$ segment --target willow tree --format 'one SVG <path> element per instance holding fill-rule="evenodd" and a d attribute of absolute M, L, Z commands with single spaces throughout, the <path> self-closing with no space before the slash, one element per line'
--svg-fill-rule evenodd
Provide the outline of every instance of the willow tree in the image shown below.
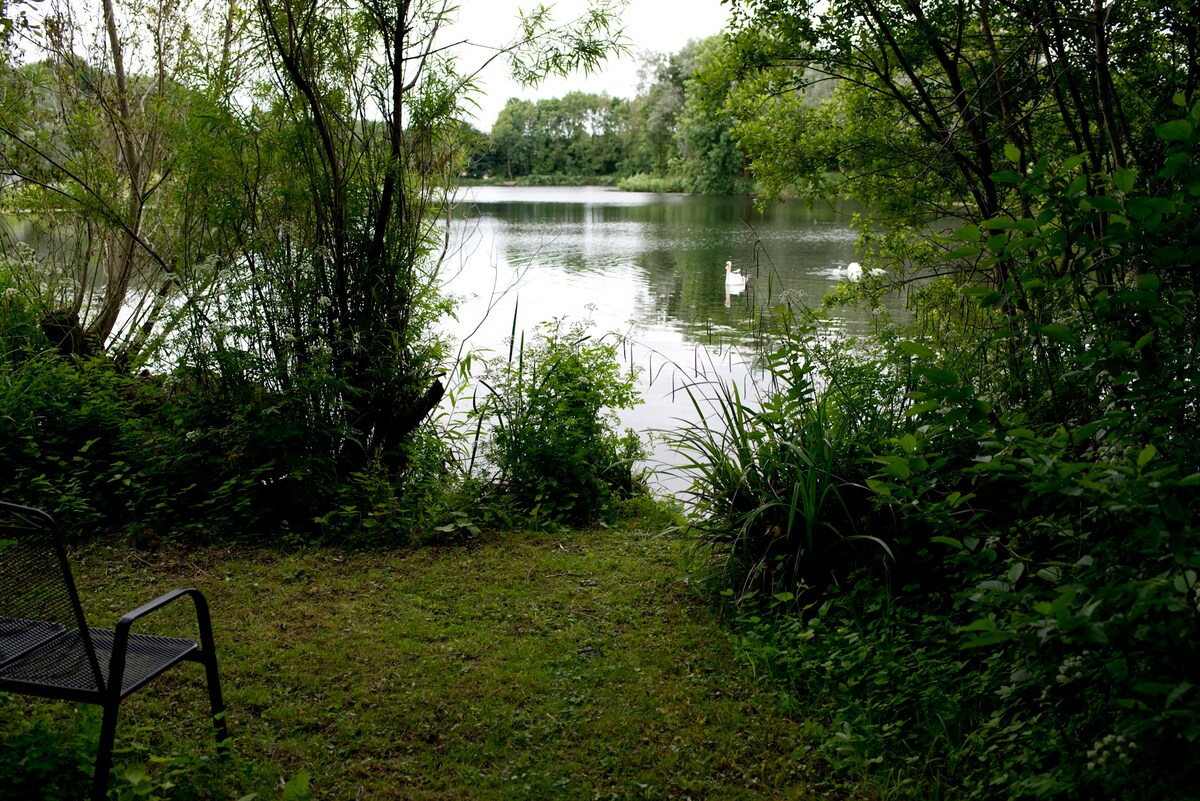
<path fill-rule="evenodd" d="M 37 19 L 21 18 L 6 28 L 5 36 L 22 45 L 29 62 L 11 60 L 1 66 L 4 102 L 0 122 L 0 169 L 9 181 L 10 212 L 19 212 L 30 222 L 38 272 L 28 280 L 47 293 L 48 312 L 45 328 L 55 344 L 67 352 L 109 352 L 124 361 L 139 357 L 164 308 L 178 275 L 187 270 L 197 251 L 180 217 L 185 172 L 179 168 L 181 155 L 190 149 L 189 123 L 202 96 L 193 87 L 206 46 L 233 32 L 219 22 L 195 17 L 188 2 L 125 0 L 105 0 L 95 9 L 54 2 L 21 9 Z"/>
<path fill-rule="evenodd" d="M 293 466 L 276 469 L 290 479 L 306 477 L 305 486 L 326 486 L 370 466 L 393 478 L 406 464 L 408 436 L 440 399 L 448 349 L 434 332 L 434 324 L 452 309 L 439 290 L 438 271 L 445 254 L 453 188 L 468 155 L 460 121 L 473 89 L 473 74 L 458 67 L 464 43 L 448 41 L 445 32 L 458 10 L 443 0 L 258 0 L 256 12 L 266 76 L 241 114 L 247 137 L 229 151 L 245 232 L 236 272 L 242 283 L 226 287 L 221 306 L 206 313 L 206 357 L 227 381 L 238 374 L 281 398 L 276 407 L 304 431 L 293 443 L 278 446 L 280 459 Z M 543 8 L 519 20 L 515 39 L 488 52 L 510 57 L 515 73 L 524 80 L 593 66 L 614 47 L 612 8 L 603 2 L 568 26 L 556 27 Z M 232 109 L 246 100 L 230 98 Z"/>

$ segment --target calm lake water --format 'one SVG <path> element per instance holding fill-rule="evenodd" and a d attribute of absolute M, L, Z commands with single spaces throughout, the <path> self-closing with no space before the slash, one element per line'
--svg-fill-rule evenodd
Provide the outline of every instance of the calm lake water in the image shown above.
<path fill-rule="evenodd" d="M 754 382 L 763 375 L 754 367 L 765 313 L 787 292 L 798 292 L 813 306 L 844 277 L 846 267 L 855 257 L 850 205 L 809 207 L 801 202 L 772 203 L 759 212 L 750 198 L 624 192 L 602 188 L 521 188 L 483 187 L 462 189 L 450 231 L 450 250 L 441 274 L 447 290 L 462 299 L 457 320 L 446 329 L 469 350 L 504 354 L 513 324 L 529 335 L 539 322 L 557 318 L 592 321 L 594 336 L 621 336 L 624 365 L 637 373 L 643 401 L 636 409 L 621 412 L 622 424 L 643 433 L 669 430 L 698 417 L 686 389 L 705 384 L 737 382 L 744 398 L 754 398 Z M 828 322 L 828 335 L 864 331 L 868 321 L 846 312 Z M 752 279 L 746 288 L 726 286 L 725 261 Z M 650 466 L 657 467 L 677 462 L 658 436 Z M 663 473 L 655 481 L 664 490 L 679 491 L 687 482 Z"/>
<path fill-rule="evenodd" d="M 683 388 L 714 379 L 739 382 L 745 396 L 753 397 L 755 340 L 765 310 L 778 303 L 783 291 L 799 292 L 814 306 L 840 280 L 855 255 L 850 206 L 809 207 L 799 202 L 770 204 L 760 213 L 749 198 L 618 192 L 602 188 L 518 188 L 482 187 L 463 189 L 451 232 L 451 250 L 443 274 L 448 290 L 464 299 L 454 331 L 467 348 L 504 352 L 513 322 L 528 335 L 539 322 L 557 317 L 594 322 L 596 335 L 614 332 L 628 338 L 621 351 L 628 367 L 639 370 L 643 404 L 621 415 L 623 424 L 641 432 L 676 428 L 680 419 L 693 420 L 697 414 Z M 724 262 L 753 277 L 745 291 L 727 291 Z M 867 321 L 852 315 L 830 321 L 830 333 L 863 331 Z M 672 463 L 670 452 L 659 441 L 652 462 Z M 660 475 L 658 483 L 666 489 L 679 489 L 679 480 Z"/>

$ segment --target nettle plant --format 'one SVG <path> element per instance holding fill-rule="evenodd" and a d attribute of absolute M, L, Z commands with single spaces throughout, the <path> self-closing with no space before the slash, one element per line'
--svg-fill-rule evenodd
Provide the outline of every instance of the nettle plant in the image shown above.
<path fill-rule="evenodd" d="M 585 323 L 558 319 L 540 324 L 531 341 L 513 341 L 508 354 L 488 361 L 479 382 L 484 388 L 470 414 L 483 434 L 483 454 L 494 471 L 494 483 L 501 500 L 539 521 L 581 524 L 609 518 L 614 510 L 614 500 L 634 493 L 640 486 L 633 466 L 645 453 L 640 437 L 630 429 L 620 432 L 616 410 L 632 408 L 640 399 L 635 389 L 635 372 L 621 368 L 616 338 L 592 338 Z"/>
<path fill-rule="evenodd" d="M 1028 212 L 1020 217 L 993 219 L 959 230 L 956 258 L 973 259 L 980 270 L 1003 264 L 1004 283 L 963 287 L 989 332 L 969 343 L 975 361 L 950 339 L 907 342 L 913 366 L 911 430 L 879 448 L 871 486 L 909 532 L 928 531 L 919 560 L 953 592 L 964 645 L 985 664 L 994 696 L 982 724 L 964 746 L 989 755 L 995 777 L 1014 795 L 1125 797 L 1130 786 L 1145 787 L 1146 797 L 1172 797 L 1200 775 L 1194 744 L 1200 736 L 1200 709 L 1192 686 L 1200 629 L 1200 559 L 1197 555 L 1199 464 L 1187 434 L 1197 428 L 1196 261 L 1200 253 L 1200 114 L 1200 104 L 1180 119 L 1156 127 L 1166 156 L 1156 175 L 1140 175 L 1127 168 L 1091 175 L 1081 158 L 996 174 Z"/>

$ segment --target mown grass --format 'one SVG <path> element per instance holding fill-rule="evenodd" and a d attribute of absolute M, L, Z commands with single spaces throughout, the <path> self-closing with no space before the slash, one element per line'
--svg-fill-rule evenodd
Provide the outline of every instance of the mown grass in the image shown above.
<path fill-rule="evenodd" d="M 204 723 L 206 700 L 201 669 L 186 664 L 125 702 L 118 734 L 124 762 L 147 762 L 151 771 L 181 770 L 174 798 L 282 798 L 284 782 L 307 772 L 313 797 L 324 799 L 812 798 L 830 788 L 811 773 L 804 724 L 788 716 L 782 697 L 756 684 L 737 659 L 735 642 L 679 579 L 676 546 L 663 539 L 626 531 L 492 535 L 469 546 L 355 553 L 310 548 L 294 552 L 170 548 L 156 554 L 94 544 L 76 554 L 78 580 L 93 622 L 107 621 L 174 585 L 198 586 L 210 597 L 235 754 L 228 764 L 207 758 L 214 750 Z M 29 742 L 29 731 L 76 731 L 92 727 L 94 713 L 79 714 L 69 705 L 8 697 L 0 729 L 0 742 Z M 187 625 L 179 616 L 154 622 L 165 631 Z M 0 768 L 10 774 L 22 768 L 11 755 Z M 119 767 L 112 782 L 118 790 L 124 781 Z"/>

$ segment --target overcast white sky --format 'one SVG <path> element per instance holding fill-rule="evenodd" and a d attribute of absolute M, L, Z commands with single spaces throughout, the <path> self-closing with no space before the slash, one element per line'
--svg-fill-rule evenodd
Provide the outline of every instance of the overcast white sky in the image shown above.
<path fill-rule="evenodd" d="M 591 76 L 577 75 L 565 80 L 551 80 L 532 90 L 524 89 L 509 78 L 507 64 L 502 58 L 493 63 L 481 78 L 482 91 L 476 99 L 480 107 L 476 112 L 474 123 L 480 130 L 488 131 L 509 98 L 559 97 L 571 91 L 606 93 L 615 97 L 633 97 L 637 90 L 639 53 L 646 51 L 669 53 L 679 51 L 690 39 L 700 39 L 721 32 L 728 20 L 729 8 L 718 0 L 629 0 L 622 15 L 625 38 L 630 48 L 628 55 L 609 61 Z M 517 29 L 517 10 L 533 8 L 538 0 L 460 0 L 459 20 L 443 41 L 464 39 L 492 45 L 502 45 L 512 40 Z M 564 23 L 578 18 L 588 5 L 587 0 L 542 0 L 551 9 L 556 22 Z M 463 49 L 460 56 L 463 69 L 472 68 L 486 58 L 486 53 Z"/>

